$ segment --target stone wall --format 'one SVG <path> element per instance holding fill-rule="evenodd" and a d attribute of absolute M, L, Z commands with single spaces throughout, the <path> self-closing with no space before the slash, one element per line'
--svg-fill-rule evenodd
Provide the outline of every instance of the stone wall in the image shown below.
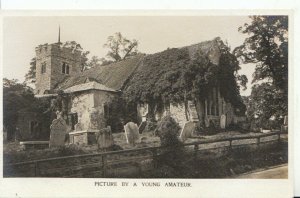
<path fill-rule="evenodd" d="M 73 50 L 69 48 L 62 47 L 57 43 L 53 44 L 49 44 L 41 45 L 36 48 L 36 94 L 44 94 L 45 91 L 48 90 L 51 92 L 54 87 L 66 77 L 75 75 L 81 71 L 81 52 L 77 50 Z M 69 64 L 69 74 L 64 74 L 62 71 L 62 67 L 63 63 Z M 42 74 L 41 72 L 42 68 L 42 64 L 46 64 L 46 72 Z"/>
<path fill-rule="evenodd" d="M 181 127 L 183 127 L 185 122 L 191 120 L 196 121 L 200 121 L 200 124 L 204 124 L 207 128 L 212 120 L 216 128 L 220 126 L 220 116 L 225 113 L 226 117 L 226 126 L 228 126 L 244 120 L 244 117 L 236 117 L 234 111 L 234 107 L 230 103 L 226 102 L 224 98 L 222 97 L 218 88 L 213 88 L 208 96 L 208 100 L 204 100 L 196 99 L 195 101 L 195 105 L 193 101 L 188 101 L 188 108 L 191 104 L 197 113 L 191 111 L 189 107 L 186 112 L 184 103 L 176 105 L 170 104 L 169 106 L 165 105 L 160 111 L 156 110 L 158 109 L 156 106 L 155 118 L 158 122 L 163 116 L 170 115 L 178 122 Z M 150 111 L 148 104 L 138 104 L 137 107 L 138 116 L 138 120 L 140 121 L 145 119 L 145 115 Z M 208 110 L 211 106 L 213 100 L 215 105 L 211 109 L 211 114 L 210 116 Z M 207 101 L 211 99 L 211 102 Z"/>
<path fill-rule="evenodd" d="M 106 127 L 106 119 L 104 113 L 104 109 L 105 103 L 109 103 L 112 99 L 112 98 L 117 96 L 113 92 L 109 92 L 97 90 L 90 90 L 92 91 L 88 91 L 79 93 L 75 93 L 72 99 L 71 112 L 72 113 L 77 113 L 78 119 L 78 123 L 76 126 L 75 131 L 90 130 L 98 130 Z"/>
<path fill-rule="evenodd" d="M 169 115 L 173 117 L 180 126 L 181 127 L 183 127 L 185 122 L 187 121 L 186 117 L 184 104 L 180 104 L 176 105 L 170 104 L 171 105 L 166 105 L 162 107 L 158 110 L 158 108 L 154 106 L 154 108 L 157 110 L 154 112 L 154 116 L 156 121 L 160 121 L 164 116 Z M 148 104 L 144 103 L 145 104 L 138 104 L 137 107 L 138 119 L 139 121 L 143 120 L 144 121 L 148 112 L 150 111 L 149 108 L 150 108 Z"/>

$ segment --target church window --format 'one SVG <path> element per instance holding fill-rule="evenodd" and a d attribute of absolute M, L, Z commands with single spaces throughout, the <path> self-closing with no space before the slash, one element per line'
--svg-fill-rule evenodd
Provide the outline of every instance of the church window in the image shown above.
<path fill-rule="evenodd" d="M 44 63 L 46 62 L 42 63 L 41 68 L 41 73 L 43 73 L 41 74 L 46 73 L 46 63 Z"/>
<path fill-rule="evenodd" d="M 69 74 L 69 65 L 68 64 L 64 62 L 62 66 L 62 73 L 65 74 Z"/>

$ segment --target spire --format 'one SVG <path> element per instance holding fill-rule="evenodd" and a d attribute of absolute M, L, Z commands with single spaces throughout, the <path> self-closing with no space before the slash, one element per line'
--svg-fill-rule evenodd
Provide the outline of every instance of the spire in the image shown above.
<path fill-rule="evenodd" d="M 58 39 L 58 43 L 62 43 L 60 41 L 60 24 L 59 26 L 59 30 Z"/>

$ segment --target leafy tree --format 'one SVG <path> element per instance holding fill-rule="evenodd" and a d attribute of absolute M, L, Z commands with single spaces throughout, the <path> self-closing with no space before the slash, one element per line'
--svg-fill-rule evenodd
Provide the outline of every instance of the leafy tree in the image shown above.
<path fill-rule="evenodd" d="M 38 112 L 42 112 L 46 107 L 48 104 L 47 102 L 38 100 L 34 97 L 33 90 L 25 84 L 21 84 L 15 79 L 10 80 L 5 78 L 3 80 L 3 124 L 6 129 L 7 129 L 8 133 L 8 138 L 11 140 L 15 131 L 18 117 L 18 112 L 22 109 L 28 109 L 28 108 L 32 111 Z"/>
<path fill-rule="evenodd" d="M 247 112 L 250 119 L 254 119 L 259 119 L 261 124 L 265 123 L 271 118 L 281 120 L 283 115 L 287 115 L 288 107 L 287 105 L 288 101 L 288 16 L 251 16 L 251 24 L 244 24 L 244 26 L 239 28 L 239 32 L 250 35 L 245 40 L 243 44 L 235 49 L 234 52 L 239 59 L 244 63 L 255 63 L 256 65 L 252 83 L 260 82 L 263 81 L 263 84 L 254 86 L 249 100 L 250 100 Z"/>
<path fill-rule="evenodd" d="M 239 28 L 239 31 L 250 36 L 244 40 L 243 44 L 234 50 L 236 55 L 245 63 L 256 63 L 256 68 L 255 70 L 253 82 L 256 82 L 264 79 L 271 80 L 274 86 L 282 92 L 287 94 L 288 80 L 288 16 L 251 16 L 252 21 L 251 24 L 245 24 L 244 26 Z"/>
<path fill-rule="evenodd" d="M 119 32 L 117 32 L 113 35 L 108 37 L 107 40 L 106 44 L 103 45 L 104 47 L 109 49 L 109 50 L 106 56 L 115 62 L 126 59 L 126 58 L 130 56 L 135 55 L 138 53 L 137 46 L 138 48 L 138 41 L 134 39 L 132 41 L 122 36 L 123 35 Z"/>
<path fill-rule="evenodd" d="M 264 82 L 266 83 L 258 84 L 254 85 L 250 96 L 244 99 L 245 103 L 247 106 L 247 116 L 249 120 L 256 123 L 260 127 L 268 128 L 272 127 L 278 129 L 283 120 L 283 115 L 285 115 L 287 107 L 287 103 L 284 102 L 283 99 L 276 88 L 272 83 Z M 270 127 L 271 120 L 276 120 Z"/>
<path fill-rule="evenodd" d="M 29 83 L 35 83 L 36 81 L 36 59 L 35 57 L 31 59 L 30 64 L 30 68 L 28 72 L 25 76 L 25 83 L 31 84 Z"/>
<path fill-rule="evenodd" d="M 100 58 L 101 66 L 109 65 L 110 64 L 114 62 L 115 61 L 104 59 L 106 58 Z"/>
<path fill-rule="evenodd" d="M 92 57 L 87 63 L 84 69 L 84 70 L 88 70 L 88 69 L 100 66 L 103 66 L 113 63 L 113 61 L 105 59 L 106 58 L 100 58 L 97 56 L 92 56 Z"/>
<path fill-rule="evenodd" d="M 96 56 L 92 56 L 92 57 L 87 63 L 85 68 L 83 69 L 86 70 L 87 70 L 94 67 L 101 66 L 101 59 Z"/>

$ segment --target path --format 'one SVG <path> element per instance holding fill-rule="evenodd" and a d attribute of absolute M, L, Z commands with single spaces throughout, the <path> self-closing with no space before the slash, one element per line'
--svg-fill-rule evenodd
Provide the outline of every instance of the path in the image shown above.
<path fill-rule="evenodd" d="M 272 167 L 267 170 L 255 171 L 255 172 L 243 174 L 235 178 L 240 178 L 257 179 L 287 179 L 288 177 L 288 165 L 286 164 L 278 166 L 275 167 Z"/>

